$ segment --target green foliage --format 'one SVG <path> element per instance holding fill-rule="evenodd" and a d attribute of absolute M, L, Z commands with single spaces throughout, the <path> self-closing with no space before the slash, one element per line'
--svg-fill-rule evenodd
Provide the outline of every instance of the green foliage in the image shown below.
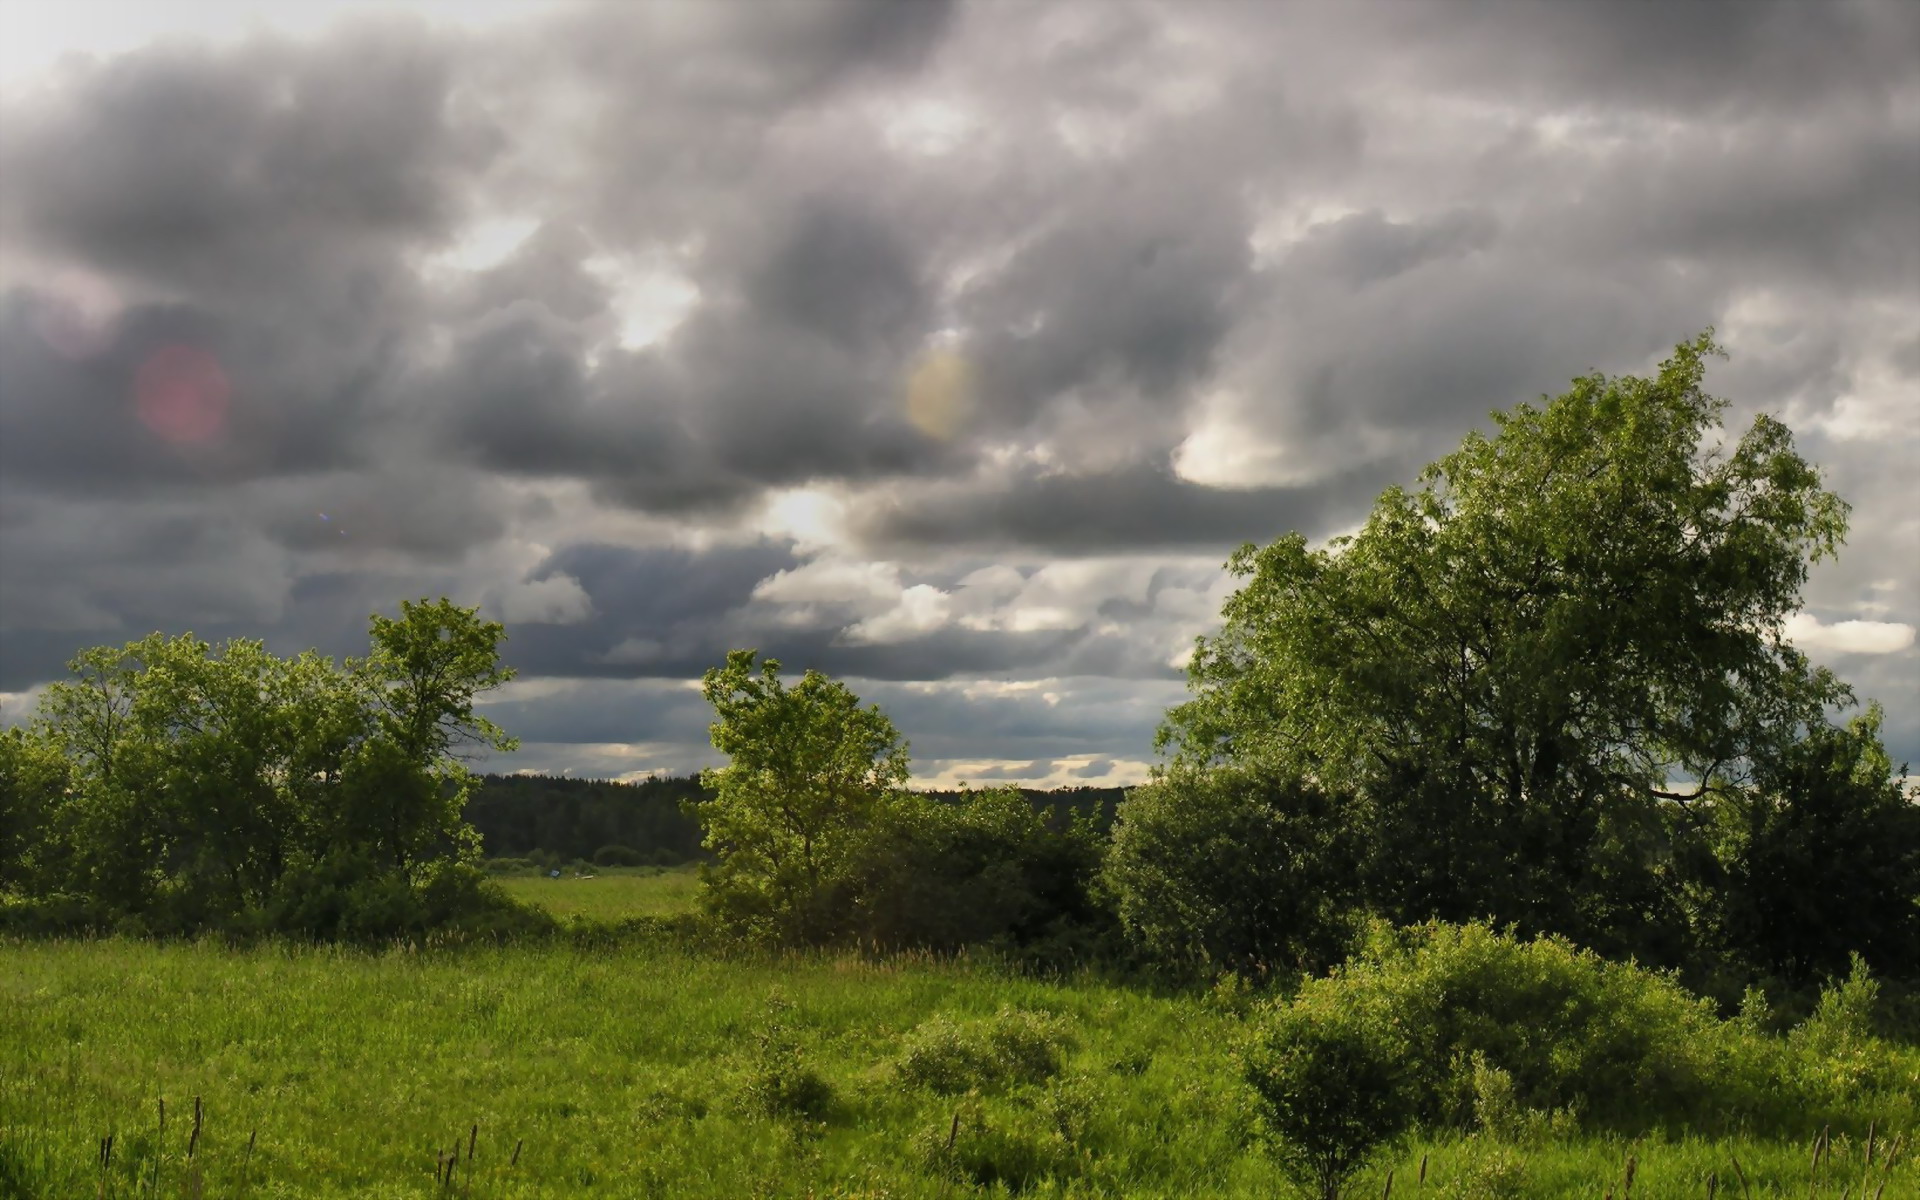
<path fill-rule="evenodd" d="M 959 1180 L 981 1189 L 1001 1189 L 1017 1194 L 1032 1189 L 1046 1181 L 1073 1177 L 1078 1164 L 1066 1139 L 1039 1113 L 1024 1109 L 987 1114 L 975 1109 L 958 1113 L 953 1124 L 926 1129 L 919 1140 L 920 1156 L 926 1170 L 939 1177 Z"/>
<path fill-rule="evenodd" d="M 1193 699 L 1172 711 L 1162 737 L 1186 764 L 1255 764 L 1356 797 L 1367 835 L 1361 875 L 1370 906 L 1396 920 L 1489 918 L 1571 935 L 1592 946 L 1676 958 L 1684 923 L 1663 875 L 1671 777 L 1713 780 L 1772 755 L 1850 693 L 1829 672 L 1813 669 L 1784 636 L 1811 563 L 1834 552 L 1846 530 L 1847 505 L 1825 489 L 1783 425 L 1763 415 L 1730 446 L 1717 439 L 1725 404 L 1701 390 L 1705 359 L 1717 349 L 1707 335 L 1681 345 L 1651 377 L 1583 377 L 1559 398 L 1497 414 L 1495 436 L 1474 435 L 1425 471 L 1418 491 L 1386 491 L 1360 533 L 1312 550 L 1298 533 L 1235 553 L 1229 567 L 1246 581 L 1225 606 L 1222 632 L 1198 643 L 1190 668 Z"/>
<path fill-rule="evenodd" d="M 704 904 L 722 925 L 755 940 L 795 946 L 843 941 L 884 949 L 911 947 L 943 949 L 991 941 L 1030 953 L 1072 958 L 1099 916 L 1088 889 L 1101 852 L 1090 822 L 1077 819 L 1055 830 L 1018 789 L 965 790 L 944 800 L 904 791 L 908 764 L 906 745 L 878 707 L 863 707 L 847 686 L 811 670 L 791 689 L 780 679 L 778 662 L 767 660 L 755 671 L 753 651 L 736 651 L 703 678 L 704 691 L 718 718 L 711 727 L 713 745 L 730 756 L 729 766 L 702 776 L 713 797 L 693 805 L 717 861 L 705 872 Z"/>
<path fill-rule="evenodd" d="M 1101 856 L 1101 844 L 1088 821 L 1076 818 L 1057 829 L 1017 788 L 963 789 L 943 800 L 917 794 L 899 794 L 877 813 L 873 829 L 856 853 L 853 926 L 855 940 L 875 947 L 952 949 L 971 944 L 995 944 L 1030 958 L 1071 958 L 1090 949 L 1102 917 L 1088 891 Z"/>
<path fill-rule="evenodd" d="M 71 770 L 43 727 L 0 730 L 0 892 L 42 893 L 64 875 L 65 848 L 59 825 L 72 815 L 65 810 Z"/>
<path fill-rule="evenodd" d="M 1312 784 L 1238 766 L 1201 770 L 1177 766 L 1171 773 L 1133 792 L 1120 808 L 1101 878 L 1130 942 L 1152 960 L 1211 972 L 1234 971 L 1257 975 L 1324 968 L 1339 960 L 1352 933 L 1356 850 L 1348 804 Z"/>
<path fill-rule="evenodd" d="M 1502 1142 L 1477 1137 L 1468 1139 L 1456 1169 L 1439 1181 L 1435 1192 L 1443 1200 L 1525 1200 L 1535 1194 L 1525 1164 L 1511 1148 Z"/>
<path fill-rule="evenodd" d="M 768 659 L 755 670 L 755 652 L 732 651 L 724 666 L 705 673 L 702 691 L 718 717 L 709 729 L 714 747 L 730 757 L 729 765 L 702 776 L 714 797 L 697 806 L 707 846 L 719 859 L 708 874 L 709 902 L 716 916 L 754 937 L 796 944 L 816 943 L 844 935 L 850 906 L 854 856 L 878 811 L 907 779 L 907 751 L 896 730 L 877 707 L 866 707 L 842 684 L 811 670 L 791 689 L 779 678 L 779 662 Z"/>
<path fill-rule="evenodd" d="M 1415 1117 L 1413 1097 L 1406 1080 L 1406 1051 L 1392 1027 L 1371 1024 L 1367 1013 L 1321 1003 L 1316 996 L 1277 1010 L 1261 1025 L 1242 1052 L 1242 1074 L 1257 1098 L 1257 1114 L 1273 1141 L 1272 1152 L 1295 1186 L 1327 1200 L 1337 1200 L 1351 1176 L 1381 1149 L 1404 1133 Z"/>
<path fill-rule="evenodd" d="M 1881 710 L 1876 704 L 1841 728 L 1822 724 L 1761 766 L 1751 786 L 1710 794 L 1701 806 L 1708 852 L 1690 861 L 1688 877 L 1708 943 L 1753 974 L 1802 987 L 1848 970 L 1850 954 L 1892 975 L 1920 976 L 1920 797 L 1904 786 L 1880 743 Z"/>
<path fill-rule="evenodd" d="M 460 865 L 476 858 L 477 840 L 460 817 L 468 779 L 454 752 L 473 741 L 507 749 L 513 742 L 471 711 L 475 694 L 512 676 L 496 662 L 501 629 L 444 600 L 404 604 L 402 620 L 373 617 L 371 657 L 339 664 L 311 652 L 282 660 L 248 638 L 219 644 L 155 634 L 121 646 L 86 649 L 70 663 L 70 677 L 48 686 L 33 731 L 0 736 L 0 861 L 6 885 L 34 899 L 28 926 L 63 911 L 93 927 L 106 918 L 130 932 L 186 933 L 208 928 L 277 929 L 317 936 L 379 937 L 462 918 L 497 925 L 503 899 L 478 890 Z"/>
<path fill-rule="evenodd" d="M 1058 1074 L 1075 1039 L 1063 1023 L 1042 1013 L 1003 1008 L 992 1019 L 959 1022 L 941 1015 L 913 1029 L 904 1040 L 894 1071 L 902 1082 L 941 1094 L 990 1093 L 1009 1087 L 1042 1083 Z"/>
<path fill-rule="evenodd" d="M 1871 1065 L 1892 1060 L 1891 1047 L 1874 1037 L 1867 1022 L 1875 997 L 1864 968 L 1827 995 L 1817 1016 L 1786 1040 L 1766 1036 L 1749 1020 L 1721 1021 L 1708 1002 L 1687 992 L 1671 976 L 1604 959 L 1556 937 L 1525 940 L 1477 926 L 1434 925 L 1404 930 L 1378 927 L 1360 953 L 1326 978 L 1308 981 L 1278 1013 L 1293 1020 L 1337 1013 L 1397 1039 L 1405 1056 L 1404 1087 L 1418 1119 L 1432 1126 L 1482 1127 L 1506 1137 L 1579 1128 L 1627 1133 L 1793 1125 L 1898 1083 Z"/>
<path fill-rule="evenodd" d="M 807 1062 L 791 1019 L 793 1004 L 776 994 L 768 1000 L 760 1028 L 755 1033 L 754 1049 L 743 1086 L 743 1098 L 751 1111 L 768 1117 L 818 1120 L 827 1116 L 835 1098 L 832 1084 Z"/>
<path fill-rule="evenodd" d="M 1814 1090 L 1834 1094 L 1867 1092 L 1893 1083 L 1892 1061 L 1885 1044 L 1875 1034 L 1881 988 L 1862 957 L 1854 955 L 1848 976 L 1823 988 L 1813 1013 L 1790 1033 L 1790 1044 L 1799 1052 L 1797 1064 Z"/>

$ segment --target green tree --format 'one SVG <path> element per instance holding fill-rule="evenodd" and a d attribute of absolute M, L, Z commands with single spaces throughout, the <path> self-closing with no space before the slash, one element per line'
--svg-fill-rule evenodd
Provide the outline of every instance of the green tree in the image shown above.
<path fill-rule="evenodd" d="M 71 778 L 68 765 L 43 726 L 0 730 L 0 894 L 17 891 L 29 894 L 47 889 L 62 876 L 63 846 L 59 831 Z"/>
<path fill-rule="evenodd" d="M 1751 787 L 1714 795 L 1710 832 L 1713 854 L 1696 883 L 1717 945 L 1756 973 L 1801 986 L 1845 975 L 1856 960 L 1894 978 L 1920 978 L 1920 798 L 1904 785 L 1878 737 L 1883 713 L 1876 704 L 1843 727 L 1818 727 L 1782 754 L 1761 764 Z"/>
<path fill-rule="evenodd" d="M 1276 1010 L 1261 1024 L 1241 1053 L 1242 1075 L 1255 1094 L 1257 1115 L 1273 1139 L 1272 1152 L 1285 1174 L 1301 1191 L 1324 1200 L 1339 1200 L 1347 1181 L 1381 1148 L 1401 1136 L 1415 1118 L 1416 1106 L 1405 1066 L 1408 1052 L 1388 1025 L 1370 1021 L 1365 1013 L 1309 1003 L 1297 1003 Z"/>
<path fill-rule="evenodd" d="M 346 841 L 378 845 L 385 860 L 407 873 L 424 860 L 448 853 L 467 859 L 478 853 L 477 838 L 460 817 L 473 781 L 463 756 L 482 750 L 511 751 L 519 743 L 474 709 L 477 696 L 514 678 L 516 671 L 500 663 L 499 647 L 506 637 L 501 623 L 481 621 L 476 610 L 442 600 L 403 601 L 401 618 L 371 617 L 371 654 L 356 670 L 371 693 L 375 733 L 341 760 L 343 808 L 349 819 Z"/>
<path fill-rule="evenodd" d="M 1496 414 L 1494 435 L 1474 434 L 1423 473 L 1418 490 L 1388 489 L 1359 533 L 1314 550 L 1299 534 L 1237 552 L 1228 565 L 1246 581 L 1225 607 L 1223 631 L 1199 642 L 1189 668 L 1193 699 L 1172 711 L 1162 736 L 1185 764 L 1256 763 L 1364 798 L 1371 900 L 1397 919 L 1495 917 L 1609 946 L 1656 952 L 1675 920 L 1660 879 L 1668 819 L 1712 787 L 1734 785 L 1851 693 L 1828 672 L 1813 669 L 1783 633 L 1811 565 L 1842 542 L 1848 510 L 1799 454 L 1785 425 L 1762 415 L 1731 445 L 1718 437 L 1726 404 L 1701 390 L 1705 359 L 1718 349 L 1705 334 L 1680 346 L 1651 377 L 1584 376 L 1560 397 Z"/>
<path fill-rule="evenodd" d="M 702 691 L 718 718 L 709 726 L 713 746 L 730 757 L 728 765 L 702 776 L 714 797 L 696 806 L 707 846 L 719 859 L 707 872 L 708 897 L 716 912 L 753 933 L 785 941 L 818 942 L 843 934 L 850 916 L 856 863 L 862 842 L 908 777 L 907 745 L 878 706 L 864 706 L 845 685 L 813 670 L 790 688 L 780 679 L 778 660 L 756 662 L 756 651 L 737 650 L 703 676 Z"/>
<path fill-rule="evenodd" d="M 182 930 L 295 910 L 304 931 L 388 928 L 452 910 L 473 892 L 472 880 L 452 869 L 477 853 L 477 838 L 460 817 L 469 779 L 459 753 L 475 745 L 507 750 L 516 743 L 474 710 L 476 696 L 513 675 L 497 661 L 502 628 L 444 600 L 404 604 L 401 620 L 373 617 L 371 656 L 339 664 L 312 651 L 282 660 L 257 640 L 237 639 L 215 646 L 192 637 L 154 634 L 125 645 L 84 650 L 43 697 L 35 733 L 9 736 L 0 748 L 0 863 L 41 894 L 71 890 L 113 914 L 138 917 L 155 930 Z M 319 880 L 333 899 L 293 896 Z M 32 852 L 16 830 L 40 830 Z"/>

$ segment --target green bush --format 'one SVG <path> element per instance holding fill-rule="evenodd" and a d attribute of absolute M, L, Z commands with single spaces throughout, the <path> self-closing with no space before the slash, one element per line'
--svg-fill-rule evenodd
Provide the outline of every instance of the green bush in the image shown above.
<path fill-rule="evenodd" d="M 1846 1035 L 1806 1033 L 1796 1042 L 1765 1036 L 1745 1021 L 1719 1021 L 1709 1003 L 1689 993 L 1668 975 L 1602 959 L 1559 938 L 1524 940 L 1483 927 L 1431 924 L 1402 930 L 1377 927 L 1356 957 L 1326 978 L 1309 981 L 1279 1014 L 1341 1012 L 1381 1029 L 1394 1029 L 1407 1050 L 1407 1085 L 1419 1119 L 1430 1124 L 1469 1128 L 1480 1113 L 1526 1124 L 1542 1121 L 1630 1133 L 1662 1128 L 1706 1132 L 1759 1122 L 1802 1121 L 1810 1105 L 1844 1099 L 1844 1082 L 1871 1082 L 1870 1074 L 1830 1078 L 1841 1041 L 1864 1063 L 1874 1048 L 1854 1015 L 1863 1002 L 1856 984 L 1850 999 L 1833 999 L 1831 1025 L 1855 1031 Z"/>
<path fill-rule="evenodd" d="M 1409 1086 L 1406 1050 L 1392 1026 L 1376 1024 L 1366 1012 L 1344 1008 L 1332 996 L 1318 995 L 1275 1011 L 1241 1051 L 1242 1074 L 1257 1096 L 1256 1113 L 1273 1139 L 1273 1154 L 1285 1174 L 1299 1187 L 1327 1200 L 1338 1200 L 1345 1182 L 1382 1147 L 1399 1137 L 1416 1118 L 1415 1090 Z"/>
<path fill-rule="evenodd" d="M 1312 785 L 1256 771 L 1221 767 L 1204 770 L 1183 769 L 1134 791 L 1120 807 L 1101 877 L 1128 939 L 1138 951 L 1159 964 L 1210 972 L 1233 971 L 1261 976 L 1276 971 L 1323 968 L 1340 959 L 1353 934 L 1355 860 L 1340 801 Z"/>
<path fill-rule="evenodd" d="M 943 1015 L 932 1017 L 906 1036 L 896 1068 L 899 1079 L 942 1094 L 995 1091 L 1013 1085 L 1042 1083 L 1060 1073 L 1073 1037 L 1062 1021 L 1044 1014 L 1008 1008 L 989 1020 L 959 1023 Z"/>
<path fill-rule="evenodd" d="M 425 865 L 413 877 L 372 864 L 359 855 L 341 854 L 289 870 L 278 888 L 259 909 L 243 914 L 236 927 L 245 932 L 287 934 L 318 940 L 374 944 L 430 934 L 450 940 L 500 940 L 553 933 L 557 925 L 547 913 L 516 903 L 474 865 L 443 861 Z"/>
<path fill-rule="evenodd" d="M 790 1023 L 791 1003 L 776 995 L 768 999 L 741 1091 L 748 1111 L 772 1118 L 818 1120 L 826 1117 L 836 1096 L 830 1082 L 806 1061 L 798 1038 Z"/>
<path fill-rule="evenodd" d="M 856 855 L 851 921 L 856 940 L 879 947 L 952 949 L 971 944 L 995 944 L 1029 957 L 1069 959 L 1086 954 L 1103 918 L 1090 893 L 1101 855 L 1100 840 L 1087 823 L 1075 822 L 1058 829 L 1016 788 L 967 789 L 946 802 L 917 795 L 900 796 L 878 813 L 873 830 Z"/>

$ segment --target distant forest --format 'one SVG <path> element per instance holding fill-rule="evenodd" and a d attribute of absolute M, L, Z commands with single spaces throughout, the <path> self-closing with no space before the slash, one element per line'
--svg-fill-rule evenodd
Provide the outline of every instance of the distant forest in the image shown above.
<path fill-rule="evenodd" d="M 583 861 L 614 865 L 675 865 L 702 858 L 700 823 L 686 811 L 686 802 L 713 798 L 696 775 L 656 777 L 633 783 L 554 776 L 488 774 L 480 777 L 463 813 L 480 836 L 486 858 L 529 858 L 552 863 Z M 1021 792 L 1054 829 L 1065 829 L 1075 816 L 1091 819 L 1100 834 L 1109 830 L 1125 788 L 1076 787 L 1052 791 L 1022 788 Z M 925 794 L 942 802 L 957 799 L 961 793 L 934 791 Z"/>

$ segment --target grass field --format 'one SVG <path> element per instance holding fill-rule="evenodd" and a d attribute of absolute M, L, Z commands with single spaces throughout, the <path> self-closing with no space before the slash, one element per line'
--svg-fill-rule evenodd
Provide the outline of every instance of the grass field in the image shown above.
<path fill-rule="evenodd" d="M 879 964 L 819 956 L 725 962 L 646 945 L 599 952 L 559 947 L 384 953 L 105 942 L 0 945 L 0 1196 L 953 1197 L 966 1195 L 1275 1197 L 1285 1192 L 1251 1136 L 1229 1055 L 1237 1021 L 1200 998 L 1163 998 L 1094 981 L 1059 984 L 1010 977 L 985 965 L 907 961 Z M 1861 1195 L 1861 1179 L 1888 1185 L 1882 1199 L 1920 1195 L 1912 1164 L 1866 1177 L 1859 1137 L 1841 1135 L 1816 1175 L 1805 1142 L 1623 1142 L 1605 1139 L 1501 1147 L 1472 1138 L 1406 1146 L 1364 1178 L 1354 1195 L 1380 1196 L 1390 1167 L 1397 1195 L 1596 1198 L 1619 1185 L 1629 1155 L 1636 1161 L 1635 1198 L 1675 1197 L 1740 1196 L 1735 1157 L 1752 1196 Z M 1063 1068 L 1054 1078 L 954 1097 L 913 1082 L 900 1068 L 916 1027 L 936 1017 L 987 1024 L 1010 1006 L 1066 1037 Z M 816 1116 L 769 1113 L 765 1098 L 811 1068 L 829 1085 Z M 462 1156 L 449 1185 L 436 1163 L 456 1143 Z M 111 1165 L 99 1166 L 101 1139 L 114 1136 Z M 195 1098 L 204 1121 L 193 1139 Z"/>
<path fill-rule="evenodd" d="M 559 879 L 532 873 L 497 877 L 495 881 L 517 900 L 537 906 L 560 918 L 577 917 L 599 921 L 614 921 L 634 917 L 664 917 L 692 911 L 699 880 L 698 868 L 692 865 L 672 868 L 598 868 L 584 877 L 565 870 Z"/>

